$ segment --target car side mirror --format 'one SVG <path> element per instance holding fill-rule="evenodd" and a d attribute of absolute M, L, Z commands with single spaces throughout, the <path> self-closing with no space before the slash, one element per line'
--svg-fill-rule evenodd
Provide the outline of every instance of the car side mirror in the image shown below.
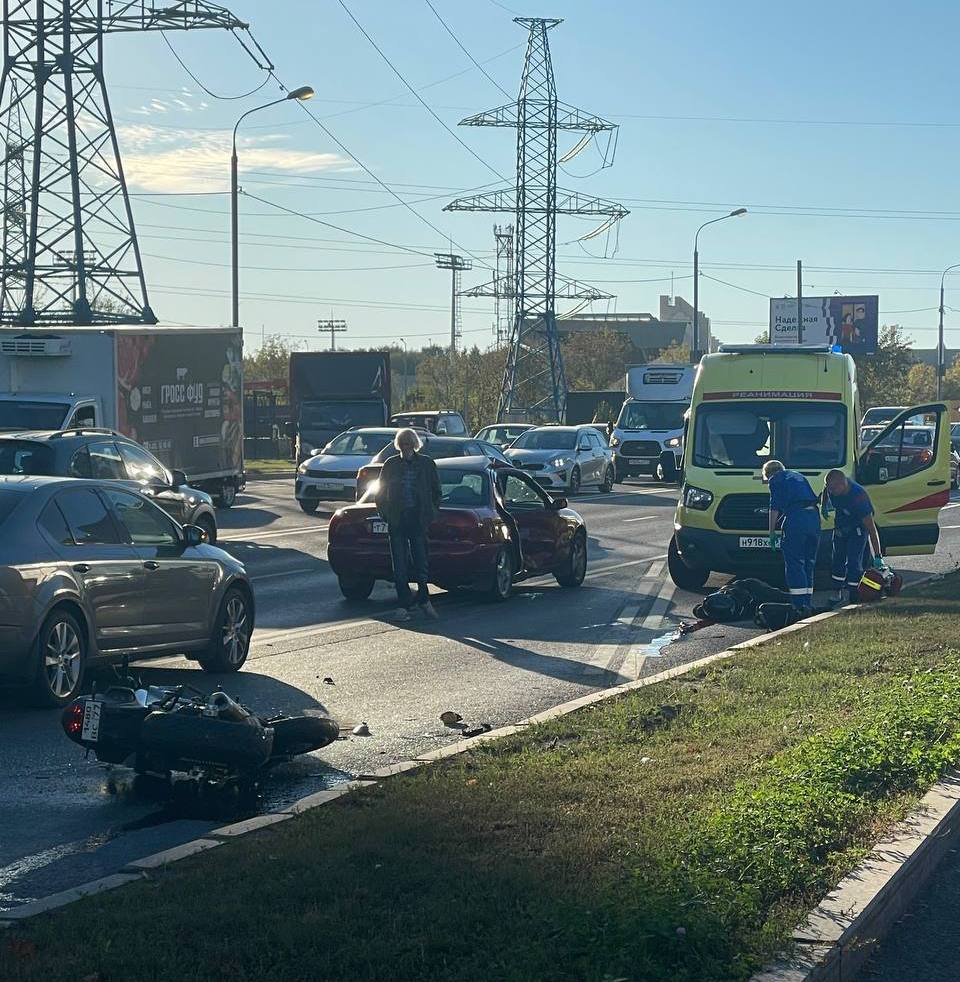
<path fill-rule="evenodd" d="M 188 479 L 184 471 L 175 468 L 172 472 L 172 484 L 174 487 L 178 487 L 188 484 Z"/>
<path fill-rule="evenodd" d="M 183 527 L 183 539 L 185 547 L 195 547 L 207 542 L 208 538 L 205 530 L 195 525 L 188 525 Z"/>
<path fill-rule="evenodd" d="M 551 499 L 550 504 L 550 509 L 556 511 L 562 510 L 568 507 L 568 500 L 564 497 L 556 497 Z"/>
<path fill-rule="evenodd" d="M 296 438 L 297 434 L 297 426 L 295 422 L 291 421 L 285 422 L 283 430 L 286 437 L 291 440 Z"/>

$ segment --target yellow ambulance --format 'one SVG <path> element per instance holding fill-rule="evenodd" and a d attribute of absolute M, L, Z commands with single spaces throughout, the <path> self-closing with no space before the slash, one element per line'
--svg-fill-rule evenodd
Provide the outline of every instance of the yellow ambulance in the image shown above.
<path fill-rule="evenodd" d="M 769 491 L 762 482 L 761 469 L 766 460 L 777 459 L 806 476 L 818 494 L 830 469 L 839 469 L 865 486 L 872 500 L 885 555 L 932 554 L 939 538 L 938 514 L 950 496 L 950 430 L 947 406 L 939 404 L 906 408 L 866 445 L 860 446 L 858 424 L 861 414 L 854 359 L 829 346 L 722 345 L 717 353 L 705 356 L 699 366 L 687 421 L 681 490 L 667 559 L 673 582 L 682 589 L 699 589 L 713 572 L 765 577 L 782 573 L 782 557 L 768 548 Z M 914 447 L 907 424 L 919 414 L 936 427 L 932 447 Z M 829 562 L 831 519 L 822 522 L 821 561 Z"/>

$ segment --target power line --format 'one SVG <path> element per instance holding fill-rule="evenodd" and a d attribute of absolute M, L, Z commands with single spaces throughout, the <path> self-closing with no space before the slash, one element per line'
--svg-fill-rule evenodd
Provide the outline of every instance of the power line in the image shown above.
<path fill-rule="evenodd" d="M 478 70 L 505 96 L 509 99 L 513 98 L 510 93 L 499 84 L 474 57 L 468 49 L 463 44 L 447 23 L 439 13 L 431 0 L 425 0 L 427 5 L 440 23 L 461 50 Z"/>
<path fill-rule="evenodd" d="M 161 32 L 161 37 L 177 61 L 190 78 L 210 97 L 222 101 L 233 101 L 245 99 L 262 90 L 270 80 L 269 72 L 260 84 L 246 93 L 230 96 L 221 95 L 211 91 L 204 84 L 190 69 L 168 39 L 165 33 Z"/>
<path fill-rule="evenodd" d="M 444 129 L 453 139 L 485 167 L 502 180 L 507 181 L 506 177 L 472 149 L 466 142 L 459 137 L 419 94 L 396 67 L 383 50 L 357 19 L 344 0 L 338 0 L 339 4 L 361 33 L 373 47 L 402 83 L 406 87 L 422 106 Z"/>

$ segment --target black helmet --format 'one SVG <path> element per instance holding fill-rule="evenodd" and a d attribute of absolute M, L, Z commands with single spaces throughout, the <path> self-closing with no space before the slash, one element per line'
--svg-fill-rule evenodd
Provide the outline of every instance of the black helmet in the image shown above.
<path fill-rule="evenodd" d="M 729 592 L 717 591 L 706 596 L 698 607 L 697 615 L 704 619 L 720 622 L 729 622 L 741 619 L 744 615 L 743 605 L 740 599 Z"/>

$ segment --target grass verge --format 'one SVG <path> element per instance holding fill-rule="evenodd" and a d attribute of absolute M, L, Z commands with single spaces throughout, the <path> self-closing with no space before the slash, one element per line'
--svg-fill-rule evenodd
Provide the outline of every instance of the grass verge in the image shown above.
<path fill-rule="evenodd" d="M 268 476 L 275 474 L 289 473 L 295 470 L 296 465 L 290 459 L 247 459 L 244 464 L 247 475 L 251 477 Z"/>
<path fill-rule="evenodd" d="M 957 647 L 958 577 L 913 596 L 828 622 L 684 677 L 633 693 L 381 785 L 170 869 L 153 880 L 83 902 L 0 935 L 0 978 L 12 980 L 278 980 L 432 980 L 450 977 L 525 980 L 742 980 L 785 944 L 791 928 L 960 755 L 960 652 Z"/>

